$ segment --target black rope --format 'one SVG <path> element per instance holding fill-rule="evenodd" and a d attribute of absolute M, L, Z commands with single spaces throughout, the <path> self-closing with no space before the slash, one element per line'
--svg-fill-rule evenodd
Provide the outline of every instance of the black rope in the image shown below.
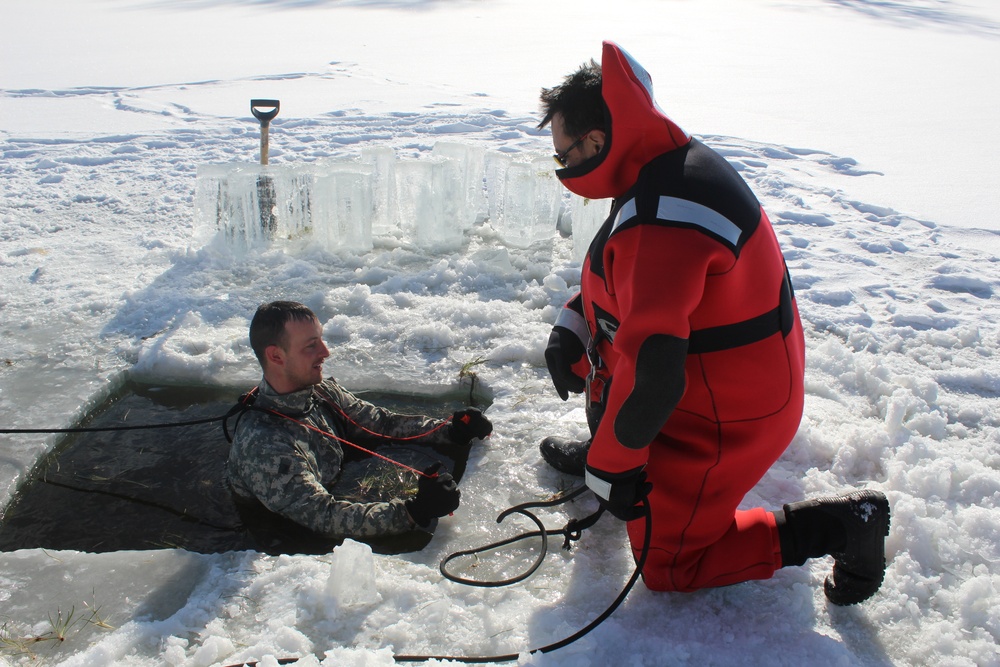
<path fill-rule="evenodd" d="M 640 557 L 629 580 L 617 597 L 608 608 L 586 626 L 575 633 L 559 641 L 534 649 L 530 649 L 527 653 L 549 653 L 564 647 L 580 639 L 606 620 L 621 604 L 631 591 L 641 574 L 648 555 L 651 533 L 652 520 L 647 501 L 644 497 L 641 502 L 644 512 L 645 523 L 644 542 Z M 423 662 L 431 660 L 447 660 L 471 664 L 479 664 L 495 662 L 510 662 L 517 661 L 520 657 L 520 653 L 503 655 L 466 657 L 462 656 L 428 655 L 393 655 L 395 661 L 402 662 Z M 595 514 L 600 516 L 604 509 Z M 579 491 L 588 488 L 584 486 Z"/>
<path fill-rule="evenodd" d="M 582 529 L 594 524 L 603 512 L 603 508 L 583 522 L 572 520 L 561 530 L 549 531 L 533 513 L 526 511 L 531 508 L 556 506 L 574 499 L 587 489 L 585 485 L 567 494 L 548 501 L 527 503 L 510 508 L 501 513 L 496 520 L 498 524 L 512 514 L 517 513 L 527 517 L 534 522 L 538 529 L 480 547 L 456 552 L 449 555 L 440 564 L 440 572 L 446 578 L 454 582 L 472 586 L 485 587 L 500 587 L 520 582 L 532 575 L 542 563 L 548 551 L 548 534 L 553 533 L 565 535 L 563 549 L 569 549 L 572 541 L 580 539 Z M 542 548 L 534 563 L 523 573 L 512 578 L 495 581 L 482 581 L 460 577 L 448 571 L 447 566 L 451 561 L 459 557 L 473 555 L 492 550 L 527 539 L 542 536 Z"/>
<path fill-rule="evenodd" d="M 193 420 L 155 424 L 97 427 L 77 427 L 53 429 L 0 429 L 0 434 L 30 434 L 53 433 L 80 433 L 103 432 L 156 429 L 189 426 L 225 421 L 243 408 L 242 404 L 238 404 L 224 415 Z"/>

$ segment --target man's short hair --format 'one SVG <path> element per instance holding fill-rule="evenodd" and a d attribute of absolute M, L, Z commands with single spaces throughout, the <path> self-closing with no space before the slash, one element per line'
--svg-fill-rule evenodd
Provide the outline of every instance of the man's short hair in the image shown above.
<path fill-rule="evenodd" d="M 272 345 L 284 346 L 286 338 L 285 326 L 288 321 L 310 321 L 318 319 L 311 309 L 301 303 L 289 301 L 276 301 L 262 304 L 258 307 L 250 323 L 249 335 L 251 347 L 263 368 L 265 364 L 265 350 Z"/>
<path fill-rule="evenodd" d="M 576 138 L 593 129 L 606 130 L 605 104 L 602 95 L 602 81 L 601 66 L 592 58 L 589 63 L 585 63 L 575 72 L 566 76 L 561 84 L 550 88 L 543 88 L 540 97 L 544 116 L 538 126 L 539 130 L 549 124 L 556 113 L 561 114 L 566 134 Z"/>

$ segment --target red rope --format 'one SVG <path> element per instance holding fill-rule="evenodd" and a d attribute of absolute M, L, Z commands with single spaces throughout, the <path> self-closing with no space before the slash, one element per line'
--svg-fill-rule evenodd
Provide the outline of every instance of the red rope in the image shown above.
<path fill-rule="evenodd" d="M 308 429 L 330 438 L 404 469 L 408 470 L 420 476 L 431 478 L 436 477 L 438 474 L 428 475 L 416 469 L 371 450 L 307 423 L 301 421 L 277 411 L 265 408 L 259 408 L 265 411 L 293 422 Z M 447 424 L 445 423 L 433 430 L 437 430 Z M 377 434 L 373 433 L 373 435 L 382 435 L 382 437 L 388 437 L 381 434 Z M 432 433 L 435 431 L 431 431 L 427 433 Z"/>
<path fill-rule="evenodd" d="M 366 433 L 377 437 L 399 441 L 404 441 L 422 438 L 430 435 L 447 426 L 449 422 L 445 421 L 436 427 L 424 433 L 405 437 L 394 437 L 372 431 L 359 424 L 348 415 L 341 406 L 337 405 L 329 396 L 322 395 L 323 400 L 331 407 L 340 413 L 343 418 L 356 427 Z"/>

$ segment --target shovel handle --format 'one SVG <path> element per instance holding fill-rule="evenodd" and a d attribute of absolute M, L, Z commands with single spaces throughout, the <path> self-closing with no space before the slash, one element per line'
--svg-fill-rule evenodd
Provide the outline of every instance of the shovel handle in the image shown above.
<path fill-rule="evenodd" d="M 280 106 L 279 100 L 269 99 L 252 99 L 250 102 L 252 114 L 260 121 L 262 125 L 266 124 L 278 114 Z M 271 108 L 268 110 L 258 109 L 258 107 L 267 108 Z"/>
<path fill-rule="evenodd" d="M 277 115 L 280 107 L 280 101 L 271 99 L 251 99 L 250 103 L 252 114 L 259 120 L 261 125 L 260 146 L 260 162 L 263 166 L 268 164 L 268 133 L 270 121 Z"/>

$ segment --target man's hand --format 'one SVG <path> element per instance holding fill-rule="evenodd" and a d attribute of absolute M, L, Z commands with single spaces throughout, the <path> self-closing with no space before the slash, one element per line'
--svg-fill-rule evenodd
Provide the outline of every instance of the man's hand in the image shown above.
<path fill-rule="evenodd" d="M 558 394 L 564 401 L 568 399 L 568 392 L 581 393 L 585 388 L 585 382 L 584 378 L 589 371 L 589 362 L 586 358 L 584 344 L 572 330 L 556 324 L 551 331 L 545 353 L 546 363 L 551 377 Z"/>
<path fill-rule="evenodd" d="M 652 484 L 646 481 L 646 474 L 642 467 L 621 473 L 610 473 L 593 468 L 589 464 L 586 468 L 585 479 L 587 486 L 595 493 L 601 506 L 623 521 L 629 521 L 644 516 L 644 512 L 638 505 L 640 501 L 644 500 L 652 488 Z"/>
<path fill-rule="evenodd" d="M 425 527 L 429 525 L 432 520 L 449 514 L 459 507 L 460 501 L 460 491 L 452 475 L 448 472 L 437 474 L 443 464 L 439 462 L 426 469 L 418 481 L 418 491 L 415 497 L 405 503 L 410 516 L 418 526 Z"/>
<path fill-rule="evenodd" d="M 468 408 L 467 409 L 455 412 L 450 425 L 450 437 L 453 442 L 459 445 L 469 445 L 472 439 L 477 438 L 481 439 L 490 435 L 493 429 L 492 424 L 478 408 Z"/>

